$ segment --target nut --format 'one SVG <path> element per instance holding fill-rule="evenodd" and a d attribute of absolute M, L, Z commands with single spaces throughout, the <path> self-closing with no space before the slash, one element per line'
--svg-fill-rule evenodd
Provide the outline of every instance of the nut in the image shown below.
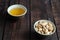
<path fill-rule="evenodd" d="M 54 30 L 52 23 L 47 21 L 44 21 L 40 22 L 40 20 L 36 26 L 35 24 L 35 28 L 36 28 L 38 33 L 43 34 L 51 34 Z"/>

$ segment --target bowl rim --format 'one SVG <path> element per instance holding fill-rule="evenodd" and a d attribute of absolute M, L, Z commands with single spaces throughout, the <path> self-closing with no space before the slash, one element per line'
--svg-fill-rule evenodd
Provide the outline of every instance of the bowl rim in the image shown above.
<path fill-rule="evenodd" d="M 27 12 L 27 10 L 26 6 L 25 6 L 21 4 L 12 4 L 14 5 L 10 5 L 7 9 L 8 14 L 12 16 L 17 17 L 25 15 Z M 23 7 L 25 11 L 23 14 L 19 15 L 12 15 L 9 11 L 9 9 L 14 6 L 18 6 L 17 5 L 22 7 L 19 8 Z M 13 9 L 14 8 L 12 8 L 12 9 Z"/>
<path fill-rule="evenodd" d="M 54 34 L 56 31 L 56 26 L 52 21 L 43 19 L 41 20 L 46 21 L 53 23 L 51 24 L 55 25 L 52 27 L 54 27 L 54 31 L 50 34 L 42 34 L 36 31 L 35 26 L 39 21 L 42 21 L 40 20 L 36 21 L 34 24 L 34 28 L 35 32 L 36 32 L 41 35 L 45 35 L 46 36 Z"/>

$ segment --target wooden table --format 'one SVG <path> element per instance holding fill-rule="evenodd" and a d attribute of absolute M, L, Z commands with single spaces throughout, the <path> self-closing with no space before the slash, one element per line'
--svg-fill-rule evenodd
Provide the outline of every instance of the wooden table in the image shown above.
<path fill-rule="evenodd" d="M 60 0 L 0 0 L 0 40 L 60 40 Z M 36 22 L 36 21 L 41 19 L 46 19 L 51 21 L 55 23 L 57 29 L 55 34 L 50 37 L 43 39 L 45 38 L 41 39 L 39 35 L 36 34 L 33 28 L 34 22 Z M 10 16 L 7 12 L 7 8 L 11 5 L 13 5 L 14 4 L 21 4 L 27 7 L 28 11 L 26 15 L 24 16 L 22 16 L 18 18 Z"/>

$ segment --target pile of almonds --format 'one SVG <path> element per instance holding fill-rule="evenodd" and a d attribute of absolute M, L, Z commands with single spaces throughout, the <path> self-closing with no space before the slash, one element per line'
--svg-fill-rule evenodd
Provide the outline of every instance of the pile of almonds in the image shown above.
<path fill-rule="evenodd" d="M 53 24 L 51 22 L 45 21 L 40 21 L 42 22 L 38 22 L 35 26 L 35 28 L 37 31 L 38 32 L 41 34 L 50 34 L 54 31 Z"/>

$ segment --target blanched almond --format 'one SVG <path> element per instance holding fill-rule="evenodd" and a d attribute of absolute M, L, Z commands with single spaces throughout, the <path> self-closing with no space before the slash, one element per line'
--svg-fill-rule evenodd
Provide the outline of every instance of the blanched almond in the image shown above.
<path fill-rule="evenodd" d="M 41 34 L 45 34 L 43 33 L 45 32 L 41 31 L 40 30 Z"/>
<path fill-rule="evenodd" d="M 52 23 L 48 22 L 48 26 L 52 27 L 53 26 Z"/>
<path fill-rule="evenodd" d="M 53 25 L 51 22 L 43 21 L 39 22 L 38 21 L 37 25 L 35 25 L 36 30 L 40 33 L 43 34 L 51 34 L 53 31 L 54 30 Z"/>
<path fill-rule="evenodd" d="M 43 30 L 41 29 L 43 28 L 39 28 L 39 31 Z"/>
<path fill-rule="evenodd" d="M 50 26 L 48 29 L 48 30 L 52 31 L 53 29 L 54 28 Z"/>
<path fill-rule="evenodd" d="M 49 27 L 47 24 L 46 26 L 47 30 Z"/>
<path fill-rule="evenodd" d="M 46 25 L 48 23 L 45 21 L 43 21 L 39 24 Z"/>

